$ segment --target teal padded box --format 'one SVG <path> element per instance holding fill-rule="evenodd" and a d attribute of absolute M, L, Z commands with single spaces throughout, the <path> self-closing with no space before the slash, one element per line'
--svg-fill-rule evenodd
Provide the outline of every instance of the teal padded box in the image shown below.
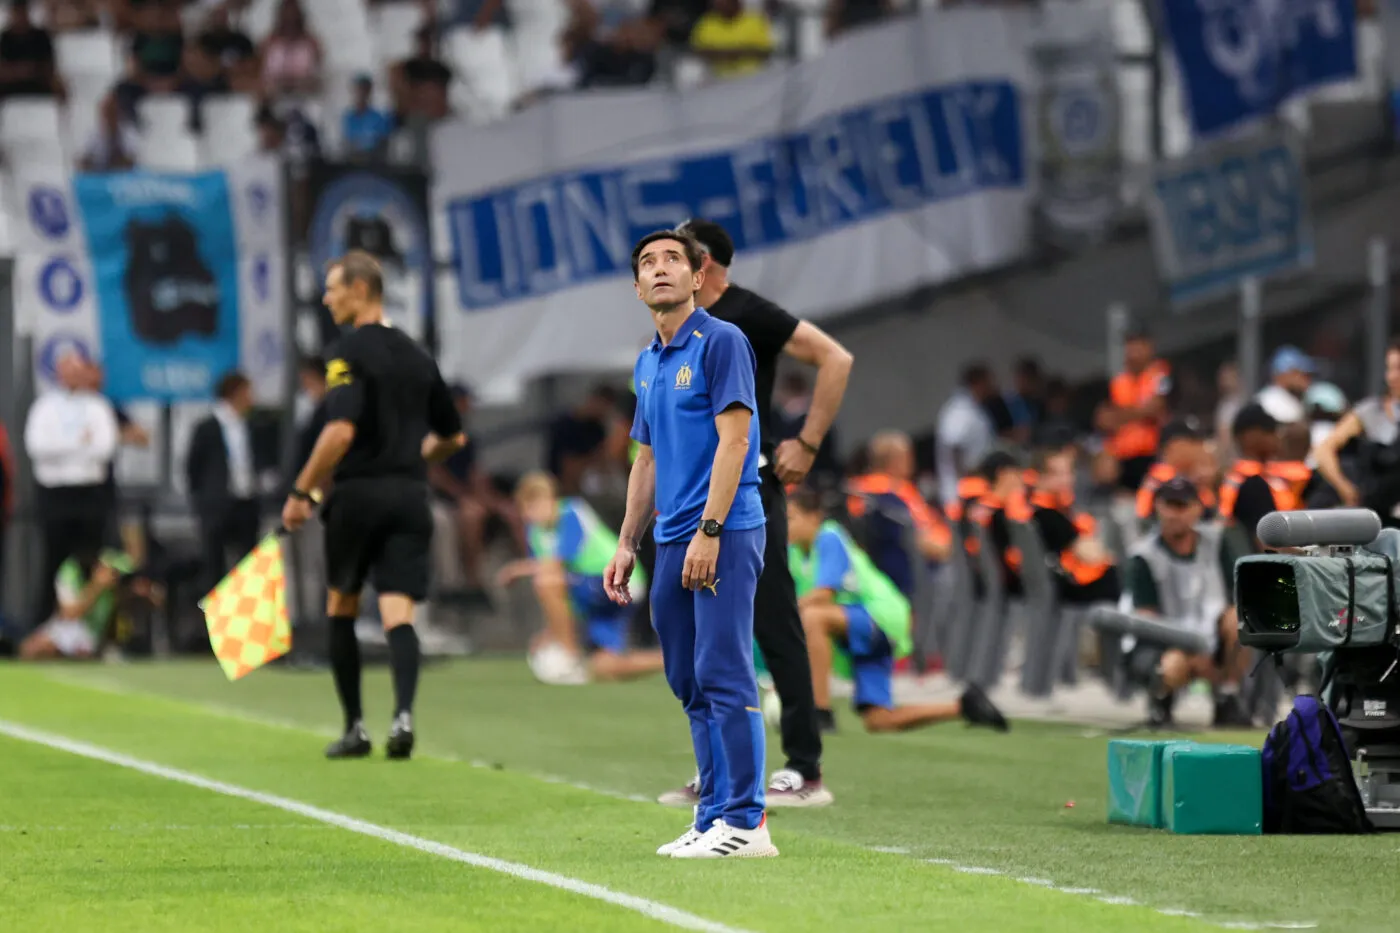
<path fill-rule="evenodd" d="M 1108 743 L 1108 819 L 1110 823 L 1122 823 L 1157 828 L 1163 827 L 1161 783 L 1163 752 L 1169 746 L 1188 745 L 1192 743 L 1172 740 L 1164 741 L 1113 739 Z"/>
<path fill-rule="evenodd" d="M 1260 750 L 1248 746 L 1207 744 L 1164 748 L 1161 766 L 1162 810 L 1166 828 L 1176 834 L 1218 834 L 1259 835 L 1262 831 L 1262 782 Z"/>

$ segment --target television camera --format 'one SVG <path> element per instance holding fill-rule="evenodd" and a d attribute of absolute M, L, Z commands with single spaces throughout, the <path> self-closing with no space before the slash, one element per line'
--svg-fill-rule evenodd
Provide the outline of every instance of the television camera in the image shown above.
<path fill-rule="evenodd" d="M 1270 513 L 1261 520 L 1256 531 L 1262 544 L 1276 552 L 1249 556 L 1236 562 L 1234 583 L 1241 644 L 1275 656 L 1285 652 L 1317 654 L 1324 672 L 1319 694 L 1336 715 L 1353 758 L 1353 770 L 1372 824 L 1382 829 L 1400 829 L 1400 669 L 1400 605 L 1397 600 L 1400 578 L 1400 530 L 1382 529 L 1378 515 L 1366 508 Z"/>

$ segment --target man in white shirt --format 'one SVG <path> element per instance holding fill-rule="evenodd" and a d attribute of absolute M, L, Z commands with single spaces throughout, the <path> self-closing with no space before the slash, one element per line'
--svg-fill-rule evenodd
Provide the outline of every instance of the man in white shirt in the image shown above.
<path fill-rule="evenodd" d="M 107 489 L 107 480 L 120 435 L 112 403 L 91 388 L 90 365 L 78 352 L 65 352 L 55 365 L 59 388 L 41 394 L 28 411 L 24 440 L 37 489 L 37 505 L 43 537 L 43 581 L 53 580 L 63 562 L 82 548 L 101 547 L 111 518 L 112 501 Z M 52 587 L 45 585 L 38 595 L 35 619 L 43 622 L 53 613 L 56 597 Z"/>
<path fill-rule="evenodd" d="M 996 429 L 985 407 L 987 400 L 996 393 L 995 381 L 988 366 L 979 363 L 971 365 L 964 371 L 960 386 L 939 411 L 936 428 L 936 464 L 938 475 L 940 500 L 947 504 L 957 498 L 958 480 L 975 468 L 992 448 L 996 440 Z"/>
<path fill-rule="evenodd" d="M 212 414 L 196 426 L 191 439 L 186 465 L 188 489 L 199 522 L 204 570 L 208 589 L 216 585 L 236 562 L 255 547 L 259 539 L 260 519 L 257 498 L 257 477 L 247 416 L 252 407 L 251 382 L 240 373 L 234 372 L 222 377 L 216 389 L 217 400 Z"/>
<path fill-rule="evenodd" d="M 1283 346 L 1275 352 L 1270 364 L 1271 384 L 1256 394 L 1255 401 L 1281 425 L 1297 424 L 1304 421 L 1306 414 L 1303 398 L 1312 382 L 1316 369 L 1314 360 L 1294 346 Z"/>

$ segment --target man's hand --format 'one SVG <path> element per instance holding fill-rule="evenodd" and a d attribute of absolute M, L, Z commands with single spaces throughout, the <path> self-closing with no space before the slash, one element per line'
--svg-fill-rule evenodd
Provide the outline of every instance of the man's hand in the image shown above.
<path fill-rule="evenodd" d="M 289 532 L 296 532 L 313 515 L 313 504 L 305 499 L 297 496 L 289 496 L 285 502 L 281 517 L 283 526 Z"/>
<path fill-rule="evenodd" d="M 786 485 L 801 483 L 805 479 L 812 467 L 815 459 L 815 452 L 810 450 L 797 438 L 790 438 L 781 442 L 776 448 L 774 469 L 778 479 Z"/>
<path fill-rule="evenodd" d="M 93 572 L 91 582 L 102 590 L 106 590 L 116 584 L 119 579 L 119 573 L 106 563 L 98 563 Z"/>
<path fill-rule="evenodd" d="M 631 601 L 629 582 L 636 563 L 635 549 L 627 542 L 620 542 L 617 550 L 605 569 L 603 577 L 605 592 L 612 601 L 620 605 L 628 605 Z"/>
<path fill-rule="evenodd" d="M 716 571 L 720 542 L 718 537 L 710 537 L 701 532 L 697 532 L 688 546 L 683 567 L 682 584 L 686 589 L 695 590 L 706 588 L 713 590 L 716 580 Z"/>

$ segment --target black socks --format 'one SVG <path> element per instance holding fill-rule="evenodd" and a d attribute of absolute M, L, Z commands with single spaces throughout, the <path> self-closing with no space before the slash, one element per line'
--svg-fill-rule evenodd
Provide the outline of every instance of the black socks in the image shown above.
<path fill-rule="evenodd" d="M 329 622 L 329 640 L 328 651 L 336 688 L 345 717 L 347 733 L 362 720 L 361 691 L 361 661 L 359 647 L 355 632 L 355 619 L 351 617 L 330 617 Z"/>
<path fill-rule="evenodd" d="M 395 715 L 412 712 L 420 666 L 420 649 L 418 637 L 412 624 L 402 624 L 387 630 L 387 638 L 390 654 L 395 696 Z"/>

